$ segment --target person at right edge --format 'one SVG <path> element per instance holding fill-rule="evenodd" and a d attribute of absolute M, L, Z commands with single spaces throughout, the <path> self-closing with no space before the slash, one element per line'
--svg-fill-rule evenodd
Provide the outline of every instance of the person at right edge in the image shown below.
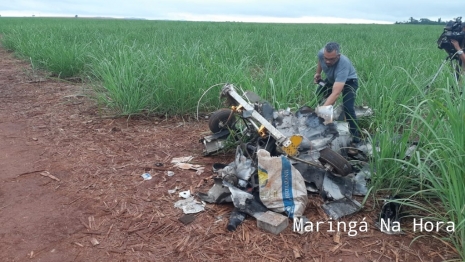
<path fill-rule="evenodd" d="M 465 72 L 465 54 L 463 49 L 464 49 L 465 44 L 465 40 L 462 40 L 462 47 L 457 40 L 453 39 L 449 41 L 451 42 L 451 43 L 457 51 L 456 55 L 459 59 L 459 65 L 460 67 L 457 73 L 458 74 L 457 77 L 459 78 L 461 73 L 463 75 Z M 465 32 L 465 24 L 462 29 L 462 32 Z"/>
<path fill-rule="evenodd" d="M 334 42 L 329 42 L 317 54 L 318 60 L 317 68 L 314 77 L 314 83 L 319 84 L 316 92 L 316 95 L 325 99 L 323 106 L 334 105 L 334 104 L 342 92 L 343 98 L 343 109 L 346 120 L 349 124 L 349 128 L 352 138 L 352 143 L 356 146 L 360 141 L 360 133 L 357 122 L 357 118 L 355 112 L 355 105 L 356 93 L 358 86 L 358 79 L 356 71 L 351 61 L 345 56 L 340 53 L 340 47 L 338 43 Z M 323 71 L 326 77 L 324 81 L 324 85 L 318 83 L 322 81 L 321 74 Z"/>

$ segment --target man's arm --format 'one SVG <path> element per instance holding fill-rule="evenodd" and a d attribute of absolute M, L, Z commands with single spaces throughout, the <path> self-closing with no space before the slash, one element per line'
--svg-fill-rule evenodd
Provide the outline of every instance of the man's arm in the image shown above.
<path fill-rule="evenodd" d="M 335 82 L 333 86 L 331 95 L 327 98 L 323 106 L 334 105 L 335 102 L 341 93 L 344 87 L 345 83 L 343 82 Z"/>
<path fill-rule="evenodd" d="M 459 44 L 457 40 L 453 39 L 452 38 L 451 42 L 458 53 L 459 53 L 458 56 L 461 60 L 462 61 L 462 65 L 465 64 L 465 53 L 463 49 L 461 49 Z"/>

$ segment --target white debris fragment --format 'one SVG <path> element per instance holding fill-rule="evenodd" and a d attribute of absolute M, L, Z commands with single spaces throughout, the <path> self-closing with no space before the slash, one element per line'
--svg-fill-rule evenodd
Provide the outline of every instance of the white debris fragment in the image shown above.
<path fill-rule="evenodd" d="M 203 173 L 205 169 L 205 167 L 201 167 L 196 170 L 196 174 L 199 175 Z"/>
<path fill-rule="evenodd" d="M 405 155 L 405 156 L 410 158 L 412 154 L 416 151 L 417 147 L 416 145 L 413 145 L 408 148 L 407 149 Z"/>
<path fill-rule="evenodd" d="M 188 157 L 183 157 L 173 158 L 171 161 L 171 163 L 175 164 L 180 163 L 185 163 L 190 162 L 193 158 L 193 156 L 186 156 Z"/>
<path fill-rule="evenodd" d="M 149 180 L 153 178 L 152 177 L 149 173 L 145 173 L 140 176 L 145 180 Z"/>
<path fill-rule="evenodd" d="M 175 166 L 181 169 L 188 170 L 196 170 L 196 174 L 202 174 L 204 171 L 205 167 L 204 167 L 200 165 L 191 164 L 187 163 L 176 163 Z"/>
<path fill-rule="evenodd" d="M 190 196 L 191 198 L 191 194 L 190 190 L 186 190 L 188 191 L 183 191 L 179 193 L 179 196 L 185 199 L 189 198 Z"/>
<path fill-rule="evenodd" d="M 100 244 L 98 240 L 95 238 L 91 238 L 90 240 L 93 246 L 99 245 Z"/>
<path fill-rule="evenodd" d="M 191 197 L 177 201 L 174 205 L 174 207 L 182 209 L 184 214 L 187 214 L 198 213 L 202 211 L 204 211 L 205 204 L 197 201 L 191 195 Z"/>

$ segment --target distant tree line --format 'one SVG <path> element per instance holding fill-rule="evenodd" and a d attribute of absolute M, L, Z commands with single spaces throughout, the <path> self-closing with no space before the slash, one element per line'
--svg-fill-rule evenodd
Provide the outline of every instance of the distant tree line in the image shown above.
<path fill-rule="evenodd" d="M 446 21 L 442 21 L 441 17 L 440 19 L 439 17 L 437 21 L 434 21 L 427 18 L 422 18 L 418 19 L 418 20 L 412 17 L 410 17 L 408 21 L 401 22 L 397 21 L 396 20 L 395 24 L 430 24 L 432 25 L 445 24 L 448 22 Z"/>

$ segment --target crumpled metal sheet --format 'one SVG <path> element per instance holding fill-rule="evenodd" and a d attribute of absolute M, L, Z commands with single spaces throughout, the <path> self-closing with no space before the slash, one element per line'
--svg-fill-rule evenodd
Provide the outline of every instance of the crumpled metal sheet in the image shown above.
<path fill-rule="evenodd" d="M 259 199 L 259 197 L 252 194 L 244 191 L 228 183 L 223 181 L 223 184 L 228 187 L 231 192 L 232 196 L 232 200 L 234 205 L 238 210 L 256 218 L 263 213 L 269 210 L 263 205 Z"/>
<path fill-rule="evenodd" d="M 256 171 L 256 167 L 253 166 L 253 160 L 245 156 L 243 151 L 241 147 L 239 145 L 236 149 L 236 155 L 234 165 L 235 163 L 235 173 L 237 177 L 243 180 L 249 180 L 252 174 Z"/>
<path fill-rule="evenodd" d="M 201 199 L 200 200 L 204 201 L 208 203 L 215 203 L 219 204 L 224 203 L 228 203 L 232 202 L 231 195 L 231 193 L 228 187 L 224 186 L 223 185 L 223 180 L 220 178 L 214 178 L 214 184 L 212 188 L 206 193 L 197 192 L 197 196 Z"/>
<path fill-rule="evenodd" d="M 353 195 L 361 196 L 365 196 L 368 192 L 368 182 L 371 178 L 371 173 L 370 166 L 367 164 L 362 167 L 362 169 L 353 177 L 354 182 L 354 186 Z"/>
<path fill-rule="evenodd" d="M 325 176 L 323 180 L 322 190 L 321 194 L 325 199 L 336 200 L 346 198 L 351 198 L 352 196 L 354 185 L 354 181 L 349 177 L 344 177 L 336 176 L 328 172 Z"/>
<path fill-rule="evenodd" d="M 322 207 L 326 214 L 333 219 L 336 220 L 340 218 L 354 213 L 359 211 L 362 207 L 360 203 L 354 199 L 353 199 L 345 197 L 344 198 L 329 202 L 322 205 Z"/>

